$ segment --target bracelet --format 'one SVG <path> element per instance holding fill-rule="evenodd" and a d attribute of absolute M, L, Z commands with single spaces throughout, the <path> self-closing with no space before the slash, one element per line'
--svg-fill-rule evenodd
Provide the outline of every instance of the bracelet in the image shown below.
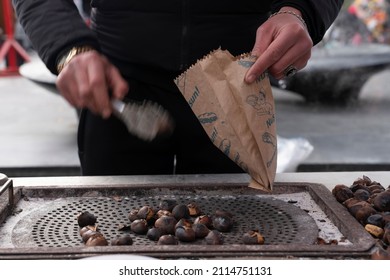
<path fill-rule="evenodd" d="M 271 18 L 277 15 L 282 14 L 290 14 L 294 16 L 300 20 L 307 30 L 307 25 L 305 21 L 301 16 L 294 12 L 292 11 L 286 10 L 284 11 L 279 11 L 274 13 L 269 16 L 269 18 Z"/>
<path fill-rule="evenodd" d="M 77 46 L 79 47 L 74 47 L 69 50 L 64 56 L 62 56 L 57 65 L 57 69 L 58 75 L 66 65 L 78 54 L 90 51 L 95 50 L 95 49 L 89 46 Z"/>

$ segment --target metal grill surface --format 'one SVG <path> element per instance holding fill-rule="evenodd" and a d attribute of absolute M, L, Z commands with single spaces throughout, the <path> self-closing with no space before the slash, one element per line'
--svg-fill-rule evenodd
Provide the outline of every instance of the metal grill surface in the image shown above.
<path fill-rule="evenodd" d="M 76 198 L 69 197 L 50 203 L 33 211 L 29 216 L 19 221 L 12 231 L 12 242 L 15 247 L 69 247 L 86 246 L 82 243 L 76 216 L 83 211 L 89 211 L 97 217 L 98 228 L 109 241 L 114 238 L 124 234 L 130 233 L 133 238 L 133 246 L 155 244 L 155 242 L 147 239 L 145 235 L 138 235 L 128 231 L 118 230 L 124 225 L 129 225 L 128 214 L 132 209 L 138 209 L 146 204 L 156 209 L 162 199 L 174 199 L 179 203 L 196 202 L 204 214 L 212 214 L 218 209 L 232 212 L 235 222 L 233 228 L 230 232 L 224 233 L 225 239 L 225 244 L 243 244 L 241 240 L 243 233 L 249 230 L 257 229 L 265 236 L 265 244 L 271 245 L 296 244 L 314 244 L 318 235 L 318 228 L 313 218 L 303 210 L 287 202 L 270 197 L 248 195 L 232 196 L 174 195 L 153 195 L 148 196 L 100 197 Z M 202 244 L 202 239 L 190 244 Z"/>

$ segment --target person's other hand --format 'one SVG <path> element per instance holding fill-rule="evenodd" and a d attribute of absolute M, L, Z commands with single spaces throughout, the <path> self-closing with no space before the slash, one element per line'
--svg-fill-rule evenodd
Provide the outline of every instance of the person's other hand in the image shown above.
<path fill-rule="evenodd" d="M 263 24 L 259 27 L 257 31 L 255 44 L 252 51 L 252 55 L 257 57 L 256 61 L 246 74 L 245 81 L 250 84 L 259 76 L 268 69 L 269 73 L 277 79 L 281 79 L 286 75 L 285 70 L 290 66 L 294 67 L 299 70 L 305 67 L 311 55 L 311 51 L 313 44 L 305 25 L 299 18 L 292 14 L 286 13 L 281 13 L 270 18 Z M 302 16 L 299 10 L 289 7 L 284 7 L 280 11 L 290 11 Z"/>
<path fill-rule="evenodd" d="M 96 51 L 88 51 L 77 55 L 66 65 L 58 76 L 56 83 L 58 90 L 69 103 L 75 107 L 80 108 L 87 108 L 96 114 L 100 115 L 104 118 L 108 118 L 112 113 L 112 109 L 110 101 L 109 90 L 114 98 L 121 99 L 128 93 L 128 84 L 122 77 L 117 68 L 108 61 L 108 59 Z"/>

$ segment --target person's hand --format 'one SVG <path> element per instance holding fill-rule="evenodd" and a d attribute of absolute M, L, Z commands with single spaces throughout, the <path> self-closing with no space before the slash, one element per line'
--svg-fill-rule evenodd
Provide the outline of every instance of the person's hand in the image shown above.
<path fill-rule="evenodd" d="M 121 99 L 128 93 L 128 84 L 122 77 L 117 68 L 109 62 L 107 58 L 95 51 L 88 51 L 77 55 L 66 65 L 58 76 L 56 83 L 58 90 L 69 103 L 75 107 L 80 108 L 87 108 L 96 114 L 100 115 L 104 118 L 108 118 L 112 113 L 109 92 L 116 98 Z"/>
<path fill-rule="evenodd" d="M 255 44 L 252 51 L 252 55 L 258 57 L 253 66 L 247 72 L 245 79 L 246 83 L 251 83 L 265 71 L 268 70 L 271 75 L 278 79 L 285 77 L 288 69 L 293 71 L 302 69 L 306 66 L 307 62 L 311 56 L 311 51 L 313 44 L 305 25 L 297 16 L 287 13 L 281 13 L 270 18 L 263 24 L 259 27 L 257 31 Z M 284 7 L 280 11 L 290 11 L 301 16 L 299 11 L 290 7 Z"/>

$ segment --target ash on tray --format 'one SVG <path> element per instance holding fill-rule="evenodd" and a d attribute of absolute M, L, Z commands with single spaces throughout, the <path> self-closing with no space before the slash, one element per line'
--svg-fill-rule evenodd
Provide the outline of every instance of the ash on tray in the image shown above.
<path fill-rule="evenodd" d="M 279 199 L 292 204 L 300 208 L 305 211 L 313 218 L 319 229 L 318 238 L 319 241 L 323 241 L 327 244 L 335 244 L 337 240 L 337 245 L 350 245 L 352 244 L 339 230 L 334 224 L 321 209 L 313 200 L 309 194 L 305 192 L 299 193 L 294 193 L 274 195 L 275 199 Z"/>

